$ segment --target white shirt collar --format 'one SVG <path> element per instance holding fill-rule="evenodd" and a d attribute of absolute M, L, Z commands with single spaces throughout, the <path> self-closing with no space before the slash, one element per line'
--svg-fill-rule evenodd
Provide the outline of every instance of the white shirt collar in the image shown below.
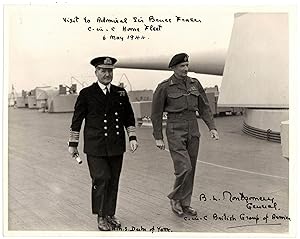
<path fill-rule="evenodd" d="M 105 85 L 101 83 L 98 81 L 97 82 L 99 86 L 102 90 L 104 93 L 105 95 L 106 93 L 105 88 L 107 87 L 110 92 L 110 88 L 111 84 L 110 83 L 107 85 Z"/>

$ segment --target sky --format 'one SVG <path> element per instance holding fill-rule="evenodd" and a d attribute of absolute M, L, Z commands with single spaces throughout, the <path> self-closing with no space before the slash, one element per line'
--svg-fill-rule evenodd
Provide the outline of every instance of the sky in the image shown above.
<path fill-rule="evenodd" d="M 94 69 L 89 63 L 91 59 L 97 56 L 109 55 L 118 58 L 135 59 L 140 57 L 151 60 L 158 56 L 162 56 L 167 63 L 173 55 L 180 52 L 187 52 L 194 61 L 193 64 L 198 64 L 196 57 L 204 52 L 211 52 L 215 54 L 226 52 L 230 38 L 234 15 L 236 8 L 186 7 L 173 6 L 147 7 L 125 6 L 121 7 L 97 6 L 76 6 L 16 5 L 14 6 L 6 6 L 4 10 L 5 21 L 4 36 L 4 51 L 9 72 L 9 90 L 12 84 L 17 91 L 33 89 L 38 86 L 57 86 L 61 84 L 71 85 L 71 76 L 88 84 L 95 81 Z M 124 73 L 129 80 L 133 90 L 148 89 L 154 89 L 158 83 L 170 76 L 172 72 L 167 71 L 115 69 L 114 83 L 119 82 Z M 191 73 L 191 77 L 196 75 L 205 86 L 213 86 L 220 83 L 220 76 L 198 75 Z M 123 32 L 123 27 L 139 30 L 139 32 Z M 131 35 L 145 37 L 145 39 L 130 39 Z M 106 19 L 115 23 L 102 22 Z M 126 17 L 127 23 L 121 23 Z"/>
<path fill-rule="evenodd" d="M 40 86 L 49 86 L 58 87 L 61 83 L 70 86 L 74 77 L 81 82 L 90 84 L 95 81 L 94 69 L 89 63 L 92 58 L 99 56 L 107 55 L 128 61 L 139 59 L 148 60 L 149 64 L 158 60 L 166 65 L 173 55 L 180 52 L 185 52 L 189 54 L 191 62 L 194 66 L 201 65 L 212 67 L 217 63 L 224 62 L 229 44 L 234 20 L 234 14 L 238 12 L 261 11 L 278 11 L 279 7 L 232 6 L 188 5 L 165 5 L 161 6 L 129 5 L 110 6 L 106 5 L 36 5 L 6 5 L 4 9 L 4 56 L 8 79 L 8 92 L 14 86 L 17 92 L 24 90 L 28 91 Z M 113 83 L 118 84 L 121 78 L 130 90 L 156 89 L 157 84 L 171 75 L 171 71 L 146 70 L 117 68 L 114 72 L 114 78 Z M 190 76 L 198 78 L 204 87 L 221 86 L 222 76 L 205 75 L 191 72 Z"/>

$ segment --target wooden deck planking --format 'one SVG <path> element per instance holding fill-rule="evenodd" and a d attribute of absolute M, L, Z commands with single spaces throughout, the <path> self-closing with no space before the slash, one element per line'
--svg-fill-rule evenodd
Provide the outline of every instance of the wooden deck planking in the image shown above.
<path fill-rule="evenodd" d="M 81 153 L 84 163 L 80 166 L 73 161 L 68 154 L 66 145 L 71 114 L 45 114 L 32 110 L 11 109 L 9 113 L 9 185 L 8 189 L 9 203 L 9 230 L 62 230 L 97 231 L 95 215 L 91 215 L 90 202 L 90 182 L 85 156 Z M 142 226 L 148 227 L 157 226 L 167 226 L 174 231 L 205 232 L 286 232 L 288 226 L 270 226 L 235 228 L 227 229 L 233 223 L 221 222 L 215 223 L 209 222 L 186 221 L 178 218 L 171 212 L 167 195 L 171 190 L 174 178 L 172 162 L 168 152 L 156 149 L 152 136 L 152 129 L 142 128 L 137 131 L 140 146 L 136 154 L 126 153 L 121 178 L 117 212 L 125 227 Z M 199 122 L 202 133 L 199 160 L 234 168 L 281 176 L 288 177 L 288 162 L 281 158 L 280 145 L 263 141 L 245 135 L 240 131 L 241 117 L 216 118 L 221 137 L 221 141 L 213 142 L 209 140 L 206 126 Z M 283 212 L 288 212 L 288 180 L 273 178 L 234 171 L 205 164 L 198 162 L 195 180 L 194 194 L 192 203 L 199 211 L 199 216 L 214 212 L 220 213 L 224 212 L 239 213 L 244 212 L 244 206 L 230 205 L 224 202 L 206 203 L 200 202 L 198 196 L 203 192 L 217 195 L 224 190 L 229 190 L 235 193 L 244 191 L 249 194 L 259 195 L 267 193 L 275 196 Z M 82 141 L 79 148 L 82 149 Z"/>

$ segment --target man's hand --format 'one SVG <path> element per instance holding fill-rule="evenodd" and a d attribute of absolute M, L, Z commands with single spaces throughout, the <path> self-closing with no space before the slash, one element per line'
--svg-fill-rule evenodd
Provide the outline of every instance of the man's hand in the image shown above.
<path fill-rule="evenodd" d="M 68 150 L 72 157 L 73 157 L 74 154 L 79 154 L 77 147 L 73 147 L 69 146 L 68 149 Z"/>
<path fill-rule="evenodd" d="M 211 137 L 216 140 L 219 140 L 219 136 L 217 131 L 213 129 L 213 130 L 210 131 Z"/>
<path fill-rule="evenodd" d="M 132 153 L 136 151 L 138 147 L 138 144 L 136 140 L 132 140 L 130 141 L 130 145 L 131 151 Z"/>
<path fill-rule="evenodd" d="M 163 140 L 161 139 L 157 140 L 155 140 L 156 145 L 159 149 L 164 150 L 165 148 L 165 144 Z"/>

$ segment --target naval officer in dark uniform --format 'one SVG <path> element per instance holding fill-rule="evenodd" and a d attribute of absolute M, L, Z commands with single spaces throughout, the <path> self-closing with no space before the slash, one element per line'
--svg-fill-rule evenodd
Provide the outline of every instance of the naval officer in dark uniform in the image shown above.
<path fill-rule="evenodd" d="M 210 131 L 212 138 L 219 139 L 218 134 L 205 92 L 202 86 L 198 80 L 187 76 L 189 63 L 188 58 L 188 54 L 181 53 L 174 56 L 170 61 L 169 66 L 175 73 L 168 79 L 159 84 L 154 93 L 153 97 L 151 118 L 153 126 L 153 134 L 157 147 L 161 149 L 165 149 L 162 130 L 162 118 L 163 112 L 167 112 L 167 123 L 166 134 L 170 152 L 174 167 L 176 177 L 173 190 L 168 196 L 171 203 L 172 210 L 176 215 L 181 216 L 185 214 L 196 216 L 198 212 L 190 206 L 193 188 L 195 171 L 198 153 L 200 135 L 196 115 L 197 110 L 208 127 Z"/>
<path fill-rule="evenodd" d="M 73 155 L 78 153 L 77 147 L 79 142 L 79 134 L 83 120 L 85 119 L 84 136 L 84 151 L 87 155 L 87 161 L 92 182 L 92 213 L 98 215 L 98 226 L 99 230 L 104 231 L 110 230 L 114 227 L 120 227 L 121 223 L 115 216 L 119 179 L 121 171 L 123 158 L 123 154 L 126 148 L 125 141 L 125 129 L 128 135 L 131 151 L 134 152 L 138 147 L 135 129 L 135 121 L 134 114 L 125 89 L 111 84 L 113 77 L 113 69 L 117 59 L 110 57 L 97 57 L 90 62 L 95 68 L 95 73 L 98 81 L 90 86 L 81 90 L 76 102 L 70 130 L 69 147 L 69 152 Z"/>

